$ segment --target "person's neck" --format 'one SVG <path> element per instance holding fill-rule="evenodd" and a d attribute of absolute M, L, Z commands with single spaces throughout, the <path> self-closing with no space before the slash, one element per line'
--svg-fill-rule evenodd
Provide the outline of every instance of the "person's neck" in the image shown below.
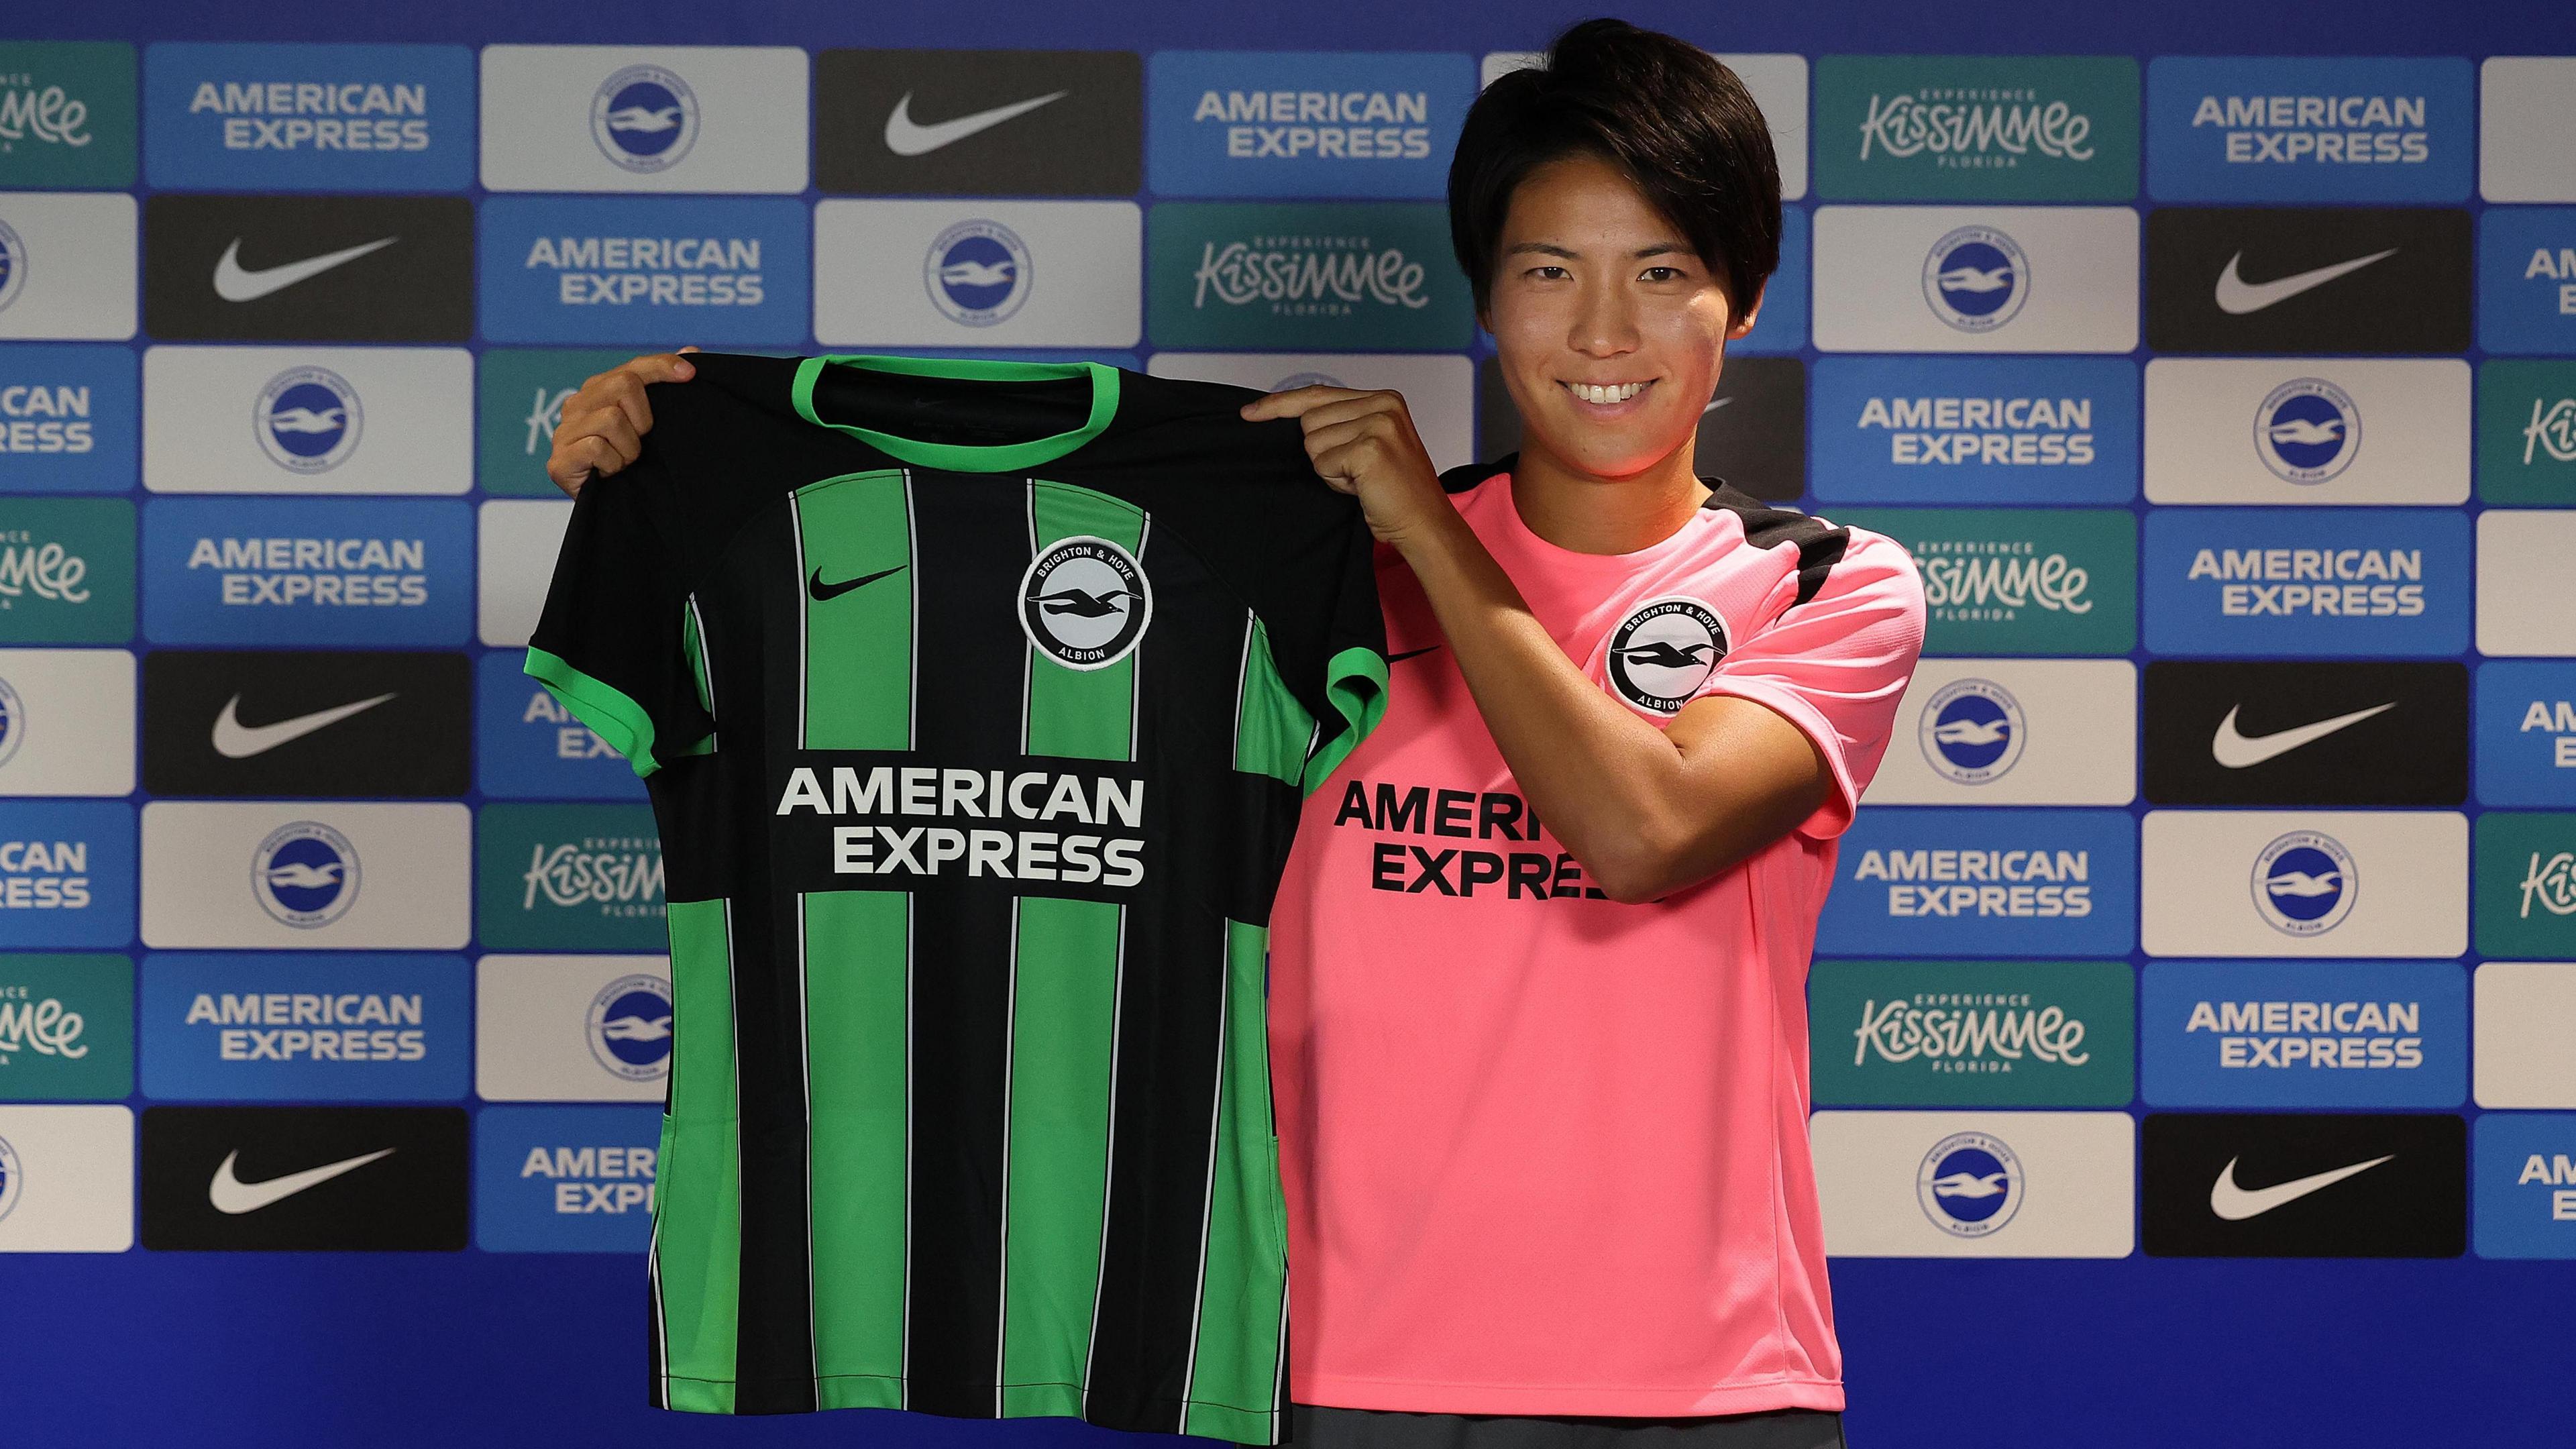
<path fill-rule="evenodd" d="M 1601 555 L 1626 554 L 1650 547 L 1680 530 L 1711 494 L 1692 470 L 1695 435 L 1671 453 L 1638 473 L 1618 478 L 1602 477 L 1573 467 L 1543 447 L 1525 443 L 1511 481 L 1515 508 L 1525 526 L 1543 540 L 1573 552 Z"/>

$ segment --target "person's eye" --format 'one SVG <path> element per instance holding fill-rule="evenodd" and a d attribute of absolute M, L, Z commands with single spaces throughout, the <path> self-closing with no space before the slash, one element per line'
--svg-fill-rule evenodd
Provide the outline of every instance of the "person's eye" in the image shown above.
<path fill-rule="evenodd" d="M 1554 280 L 1563 278 L 1570 274 L 1564 267 L 1552 265 L 1543 265 L 1530 269 L 1527 275 L 1540 280 Z"/>
<path fill-rule="evenodd" d="M 1684 275 L 1679 268 L 1659 266 L 1647 268 L 1643 275 L 1642 280 L 1652 283 L 1664 283 L 1679 280 Z"/>

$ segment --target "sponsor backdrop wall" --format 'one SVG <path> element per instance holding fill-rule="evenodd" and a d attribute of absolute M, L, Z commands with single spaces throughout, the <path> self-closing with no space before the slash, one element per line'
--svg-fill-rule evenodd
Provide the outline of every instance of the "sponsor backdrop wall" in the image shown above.
<path fill-rule="evenodd" d="M 558 407 L 587 373 L 647 345 L 1077 355 L 1263 387 L 1316 378 L 1404 389 L 1439 462 L 1499 455 L 1518 431 L 1444 242 L 1443 169 L 1473 94 L 1576 12 L 1543 5 L 1243 7 L 636 7 L 536 17 L 492 0 L 382 15 L 290 3 L 13 12 L 0 70 L 0 1355 L 16 1443 L 1102 1443 L 1095 1430 L 862 1415 L 726 1424 L 644 1410 L 642 1265 L 669 1028 L 660 850 L 634 775 L 518 672 L 566 512 L 538 466 Z M 2171 5 L 2076 17 L 2025 4 L 1937 14 L 1877 3 L 1639 14 L 1728 56 L 1772 119 L 1790 204 L 1782 270 L 1705 419 L 1703 471 L 1906 543 L 1930 591 L 1929 647 L 1825 909 L 1811 991 L 1817 1153 L 1858 1444 L 2555 1442 L 2565 1434 L 2576 1185 L 2576 23 L 2562 9 Z"/>

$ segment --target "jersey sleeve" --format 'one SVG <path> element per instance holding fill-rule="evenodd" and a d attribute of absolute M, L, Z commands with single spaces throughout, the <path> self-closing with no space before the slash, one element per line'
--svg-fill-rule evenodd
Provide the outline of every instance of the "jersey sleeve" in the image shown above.
<path fill-rule="evenodd" d="M 1377 591 L 1373 538 L 1354 503 L 1340 537 L 1340 557 L 1325 610 L 1321 612 L 1322 638 L 1311 649 L 1321 664 L 1306 664 L 1318 679 L 1327 710 L 1318 714 L 1316 742 L 1308 754 L 1301 788 L 1310 795 L 1377 726 L 1386 710 L 1388 681 L 1383 617 Z"/>
<path fill-rule="evenodd" d="M 623 475 L 585 487 L 574 507 L 525 667 L 579 719 L 625 756 L 639 776 L 649 775 L 664 762 L 709 748 L 714 727 L 692 659 L 692 623 L 681 562 L 656 511 L 671 484 L 651 450 Z"/>
<path fill-rule="evenodd" d="M 1854 809 L 1884 755 L 1895 716 L 1919 655 L 1925 626 L 1925 603 L 1918 570 L 1900 545 L 1881 535 L 1851 528 L 1838 556 L 1821 565 L 1821 579 L 1809 586 L 1816 564 L 1790 573 L 1780 586 L 1794 596 L 1770 623 L 1731 650 L 1699 691 L 1702 696 L 1727 695 L 1762 704 L 1789 720 L 1815 744 L 1833 776 L 1827 799 L 1797 829 L 1816 839 L 1832 838 L 1850 825 Z"/>

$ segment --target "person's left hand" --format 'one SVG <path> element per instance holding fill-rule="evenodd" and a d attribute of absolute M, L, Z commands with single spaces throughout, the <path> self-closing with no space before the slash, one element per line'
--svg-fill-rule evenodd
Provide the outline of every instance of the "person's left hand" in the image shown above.
<path fill-rule="evenodd" d="M 1409 538 L 1456 519 L 1400 392 L 1360 390 L 1320 384 L 1269 394 L 1241 409 L 1247 420 L 1298 418 L 1304 429 L 1304 443 L 1318 474 L 1335 490 L 1357 497 L 1375 538 L 1401 548 Z"/>

